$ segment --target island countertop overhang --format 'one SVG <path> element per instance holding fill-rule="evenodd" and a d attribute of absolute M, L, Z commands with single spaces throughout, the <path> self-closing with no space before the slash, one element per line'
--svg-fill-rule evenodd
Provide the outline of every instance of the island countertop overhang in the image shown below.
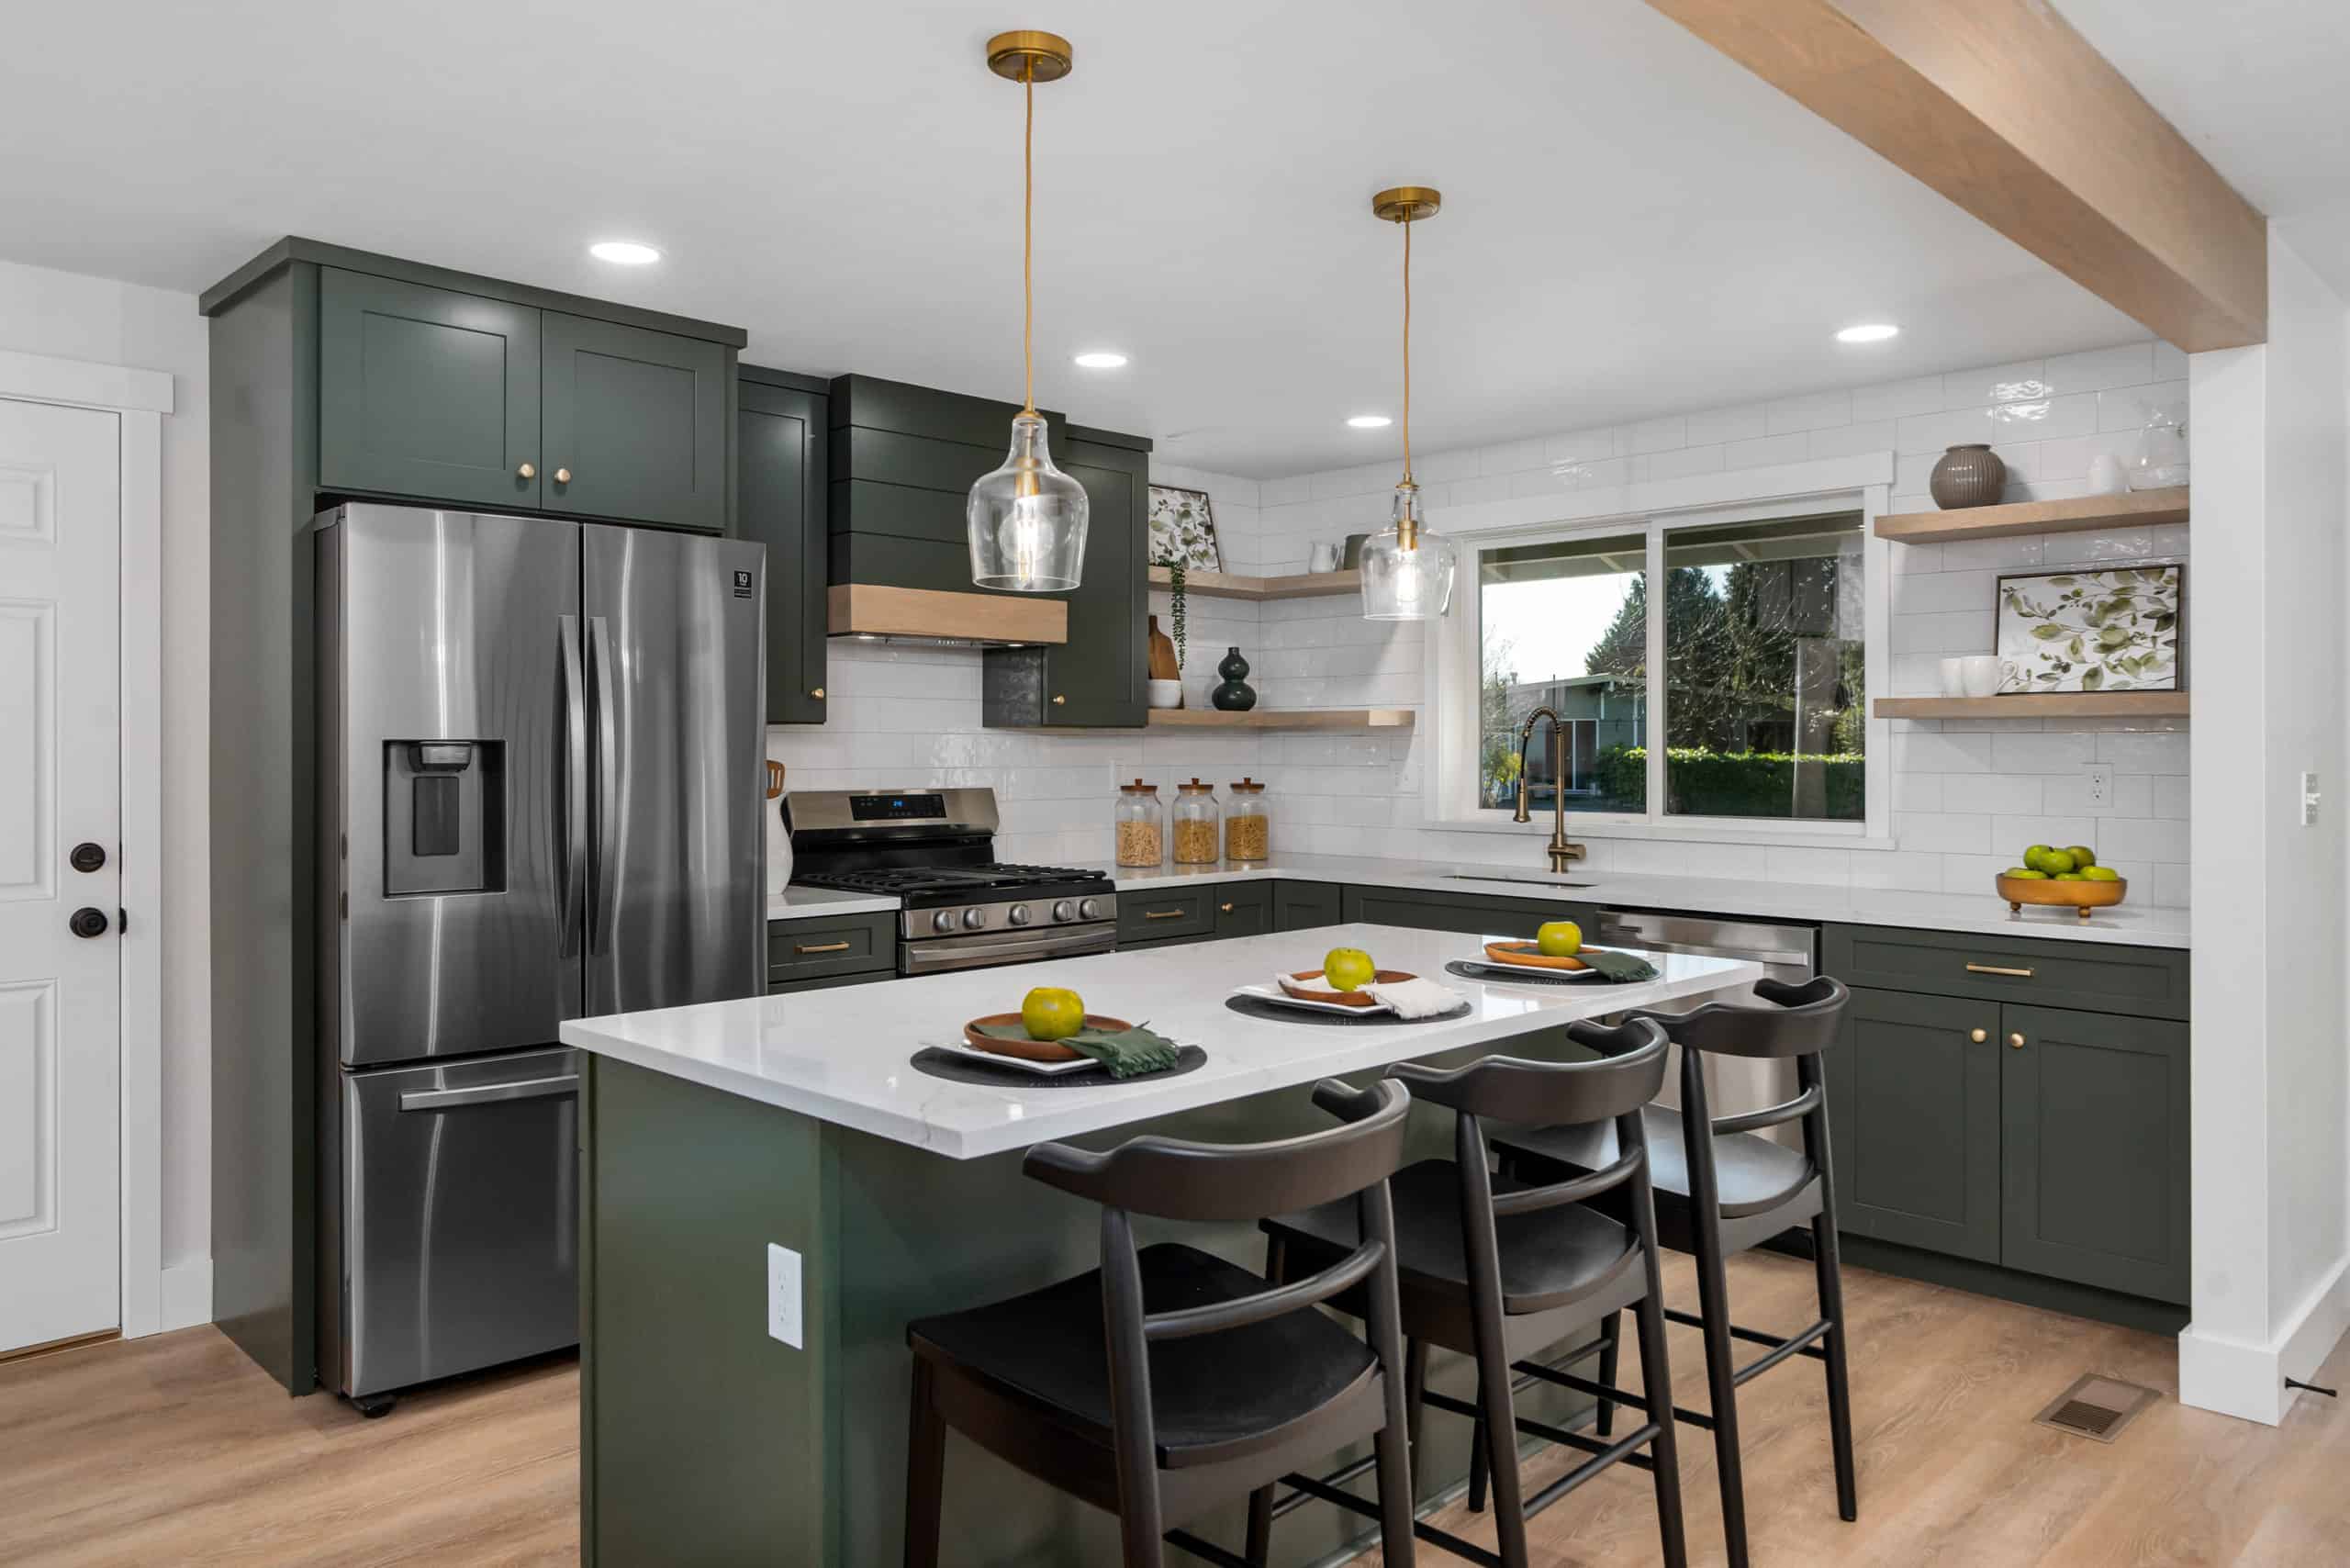
<path fill-rule="evenodd" d="M 1661 978 L 1640 985 L 1481 983 L 1443 973 L 1446 960 L 1478 956 L 1477 937 L 1360 924 L 1300 935 L 1278 934 L 901 980 L 880 991 L 852 987 L 568 1021 L 560 1031 L 567 1046 L 957 1159 L 975 1159 L 1472 1046 L 1496 1046 L 1518 1036 L 1617 1011 L 1688 1000 L 1760 978 L 1758 965 L 1675 953 L 1651 955 Z M 957 1039 L 965 1019 L 1015 1007 L 1028 988 L 1042 984 L 1074 988 L 1094 1010 L 1131 1018 L 1208 1052 L 1208 1063 L 1191 1073 L 1087 1089 L 976 1086 L 934 1079 L 908 1065 L 919 1048 Z M 1418 972 L 1458 990 L 1472 1005 L 1462 1019 L 1383 1025 L 1274 1022 L 1229 1011 L 1223 1002 L 1236 985 L 1269 981 L 1278 969 L 1310 967 L 1327 946 L 1361 946 L 1386 967 Z"/>

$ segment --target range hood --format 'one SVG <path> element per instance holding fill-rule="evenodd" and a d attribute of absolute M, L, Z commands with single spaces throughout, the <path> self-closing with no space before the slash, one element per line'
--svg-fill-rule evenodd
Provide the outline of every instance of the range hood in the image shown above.
<path fill-rule="evenodd" d="M 916 645 L 984 648 L 1067 644 L 1069 604 L 1058 598 L 985 591 L 947 591 L 863 583 L 834 584 L 828 590 L 828 633 L 832 636 Z"/>

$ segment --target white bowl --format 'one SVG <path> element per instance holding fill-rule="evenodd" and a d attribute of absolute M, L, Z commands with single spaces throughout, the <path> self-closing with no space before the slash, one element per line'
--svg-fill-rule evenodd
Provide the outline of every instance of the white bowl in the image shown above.
<path fill-rule="evenodd" d="M 1178 680 L 1148 679 L 1147 684 L 1147 703 L 1150 708 L 1171 710 L 1181 706 L 1182 696 L 1181 683 Z"/>

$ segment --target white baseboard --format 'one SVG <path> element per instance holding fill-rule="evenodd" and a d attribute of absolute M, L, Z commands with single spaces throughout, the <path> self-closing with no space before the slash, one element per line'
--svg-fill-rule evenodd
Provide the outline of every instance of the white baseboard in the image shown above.
<path fill-rule="evenodd" d="M 2288 1317 L 2284 1328 L 2265 1345 L 2199 1335 L 2192 1324 L 2178 1336 L 2181 1403 L 2273 1426 L 2278 1424 L 2301 1394 L 2282 1386 L 2286 1377 L 2310 1381 L 2350 1327 L 2350 1259 L 2340 1260 Z"/>
<path fill-rule="evenodd" d="M 213 1319 L 213 1266 L 209 1258 L 163 1269 L 160 1273 L 159 1333 L 210 1323 Z"/>

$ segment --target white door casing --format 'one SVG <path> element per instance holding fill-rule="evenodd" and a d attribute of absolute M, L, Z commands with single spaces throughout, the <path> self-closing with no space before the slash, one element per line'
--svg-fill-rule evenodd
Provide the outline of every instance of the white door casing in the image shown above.
<path fill-rule="evenodd" d="M 121 1060 L 119 631 L 122 416 L 103 410 L 0 399 L 0 1351 L 113 1328 L 120 1325 Z M 73 869 L 71 852 L 84 841 L 102 847 L 106 861 L 94 873 Z M 85 939 L 69 929 L 75 910 L 101 911 L 107 929 Z"/>

